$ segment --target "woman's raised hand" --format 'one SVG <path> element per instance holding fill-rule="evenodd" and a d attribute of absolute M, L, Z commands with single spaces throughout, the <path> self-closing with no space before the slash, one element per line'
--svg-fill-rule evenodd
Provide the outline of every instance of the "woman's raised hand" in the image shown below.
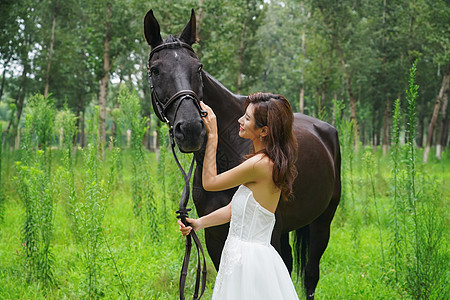
<path fill-rule="evenodd" d="M 202 117 L 207 133 L 209 136 L 213 136 L 217 135 L 217 123 L 216 116 L 211 108 L 202 101 L 201 100 L 200 105 L 202 109 L 203 110 L 207 112 L 207 116 Z"/>

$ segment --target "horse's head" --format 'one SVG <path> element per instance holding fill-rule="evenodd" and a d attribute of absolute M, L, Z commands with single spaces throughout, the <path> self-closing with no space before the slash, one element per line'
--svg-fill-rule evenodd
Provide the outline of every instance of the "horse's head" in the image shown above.
<path fill-rule="evenodd" d="M 159 119 L 169 124 L 173 129 L 175 140 L 181 152 L 191 152 L 200 150 L 202 146 L 206 132 L 201 117 L 201 111 L 199 103 L 203 96 L 202 83 L 202 65 L 191 47 L 196 40 L 196 18 L 193 10 L 189 21 L 179 38 L 171 36 L 163 40 L 160 34 L 160 27 L 151 9 L 146 15 L 144 21 L 144 30 L 146 39 L 152 50 L 149 57 L 148 66 L 148 71 L 152 92 L 152 102 L 154 110 Z"/>

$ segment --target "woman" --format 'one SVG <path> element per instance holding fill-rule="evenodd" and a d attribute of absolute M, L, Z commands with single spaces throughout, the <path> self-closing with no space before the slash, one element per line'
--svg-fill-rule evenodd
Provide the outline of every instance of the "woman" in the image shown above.
<path fill-rule="evenodd" d="M 217 191 L 239 186 L 230 204 L 198 219 L 186 219 L 190 226 L 186 226 L 179 221 L 181 233 L 187 236 L 192 229 L 197 230 L 230 222 L 230 230 L 222 254 L 212 299 L 278 299 L 298 299 L 296 292 L 286 267 L 278 253 L 270 244 L 271 237 L 275 221 L 274 213 L 280 199 L 287 201 L 292 192 L 292 184 L 296 175 L 295 163 L 296 153 L 296 141 L 292 132 L 293 114 L 289 103 L 283 96 L 264 93 L 256 93 L 247 97 L 245 105 L 247 111 L 239 120 L 240 127 L 239 136 L 253 141 L 254 152 L 245 161 L 236 167 L 221 174 L 217 174 L 216 163 L 216 153 L 218 138 L 216 117 L 211 108 L 201 102 L 201 107 L 209 113 L 203 119 L 208 135 L 202 174 L 202 184 L 206 191 Z"/>

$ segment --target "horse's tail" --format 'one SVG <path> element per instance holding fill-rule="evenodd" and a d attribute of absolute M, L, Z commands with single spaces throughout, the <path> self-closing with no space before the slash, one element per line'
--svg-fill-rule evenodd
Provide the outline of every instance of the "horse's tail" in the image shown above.
<path fill-rule="evenodd" d="M 294 246 L 295 270 L 296 268 L 297 280 L 302 277 L 304 280 L 305 269 L 308 257 L 308 253 L 310 242 L 310 225 L 307 225 L 301 228 L 300 228 L 295 231 Z"/>

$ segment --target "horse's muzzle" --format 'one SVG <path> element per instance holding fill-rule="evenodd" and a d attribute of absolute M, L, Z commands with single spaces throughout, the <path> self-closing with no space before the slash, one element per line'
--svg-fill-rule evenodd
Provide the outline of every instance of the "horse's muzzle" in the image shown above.
<path fill-rule="evenodd" d="M 203 144 L 206 133 L 205 127 L 201 119 L 200 120 L 195 118 L 195 119 L 186 120 L 186 119 L 179 120 L 174 127 L 174 136 L 177 144 L 181 152 L 185 153 L 189 153 L 194 152 L 200 150 Z"/>

